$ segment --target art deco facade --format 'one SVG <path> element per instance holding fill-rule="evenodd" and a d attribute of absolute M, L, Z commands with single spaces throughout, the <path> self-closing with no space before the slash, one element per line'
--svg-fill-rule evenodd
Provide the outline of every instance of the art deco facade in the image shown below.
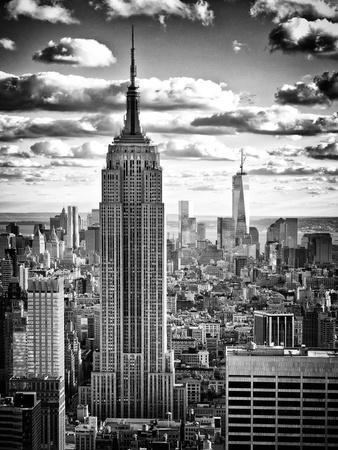
<path fill-rule="evenodd" d="M 172 407 L 173 372 L 166 345 L 166 321 L 164 247 L 164 206 L 162 202 L 162 174 L 157 147 L 142 133 L 139 120 L 139 96 L 135 78 L 134 46 L 132 45 L 130 83 L 127 94 L 127 113 L 123 130 L 108 148 L 106 168 L 102 172 L 102 201 L 100 205 L 101 252 L 101 322 L 100 371 L 92 374 L 92 414 L 102 419 L 109 417 L 164 417 Z"/>

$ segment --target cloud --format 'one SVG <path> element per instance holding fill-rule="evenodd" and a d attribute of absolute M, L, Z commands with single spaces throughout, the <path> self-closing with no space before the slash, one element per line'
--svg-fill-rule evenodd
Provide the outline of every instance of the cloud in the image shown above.
<path fill-rule="evenodd" d="M 280 50 L 286 53 L 304 52 L 310 55 L 326 57 L 338 60 L 338 8 L 332 4 L 323 0 L 256 0 L 250 11 L 252 17 L 265 16 L 270 16 L 276 25 L 271 31 L 269 35 L 269 40 L 271 51 Z"/>
<path fill-rule="evenodd" d="M 257 0 L 251 8 L 250 12 L 253 17 L 266 16 L 270 16 L 275 23 L 281 23 L 295 17 L 301 17 L 309 20 L 314 20 L 324 18 L 334 21 L 338 21 L 338 12 L 336 7 L 323 0 Z"/>
<path fill-rule="evenodd" d="M 301 153 L 302 155 L 302 150 L 298 148 L 285 146 L 285 147 L 268 150 L 268 154 L 271 156 L 275 156 L 279 157 L 280 156 L 284 158 L 287 157 L 295 157 L 300 155 Z"/>
<path fill-rule="evenodd" d="M 20 16 L 25 16 L 33 19 L 50 22 L 51 23 L 57 23 L 72 24 L 79 23 L 79 21 L 73 17 L 71 11 L 67 10 L 62 4 L 62 0 L 59 0 L 51 2 L 43 0 L 11 0 L 6 7 L 10 17 L 16 19 Z"/>
<path fill-rule="evenodd" d="M 318 87 L 314 82 L 310 83 L 298 82 L 294 85 L 290 85 L 286 84 L 281 87 L 277 91 L 275 95 L 275 99 L 278 103 L 283 104 L 305 105 L 324 104 L 328 104 L 328 98 L 320 91 Z"/>
<path fill-rule="evenodd" d="M 2 145 L 4 146 L 0 146 L 0 158 L 8 157 L 11 158 L 26 158 L 31 156 L 30 152 L 20 150 L 18 146 L 16 145 Z"/>
<path fill-rule="evenodd" d="M 307 146 L 304 150 L 306 155 L 311 158 L 321 160 L 333 160 L 338 161 L 338 144 L 333 136 L 327 142 L 323 142 L 317 145 L 313 146 Z"/>
<path fill-rule="evenodd" d="M 0 41 L 0 47 L 4 48 L 6 50 L 14 51 L 16 49 L 16 45 L 14 41 L 8 38 L 1 38 Z"/>
<path fill-rule="evenodd" d="M 129 81 L 108 81 L 101 79 L 70 75 L 63 75 L 57 72 L 45 72 L 15 76 L 1 72 L 0 77 L 0 109 L 7 111 L 40 109 L 66 111 L 75 111 L 79 110 L 88 111 L 125 109 L 125 95 Z M 227 85 L 223 83 L 218 83 L 208 80 L 185 77 L 175 77 L 165 80 L 161 80 L 154 78 L 139 80 L 141 95 L 142 109 L 160 110 L 189 109 L 207 108 L 220 110 L 237 106 L 240 100 L 240 96 L 227 89 Z"/>
<path fill-rule="evenodd" d="M 233 41 L 232 42 L 232 48 L 235 53 L 239 53 L 240 51 L 244 49 L 248 49 L 248 48 L 247 44 L 239 42 L 240 41 L 235 40 Z"/>
<path fill-rule="evenodd" d="M 211 10 L 208 2 L 204 0 L 198 0 L 194 3 L 188 4 L 180 0 L 101 0 L 92 0 L 91 4 L 93 5 L 95 9 L 104 9 L 109 19 L 112 19 L 118 17 L 123 17 L 125 18 L 139 15 L 156 16 L 163 25 L 167 17 L 172 15 L 193 21 L 199 21 L 205 26 L 212 25 L 214 18 L 214 12 Z"/>
<path fill-rule="evenodd" d="M 212 185 L 206 185 L 202 184 L 198 186 L 189 187 L 188 190 L 193 191 L 207 191 L 205 192 L 213 191 L 217 191 L 217 190 L 216 186 Z"/>
<path fill-rule="evenodd" d="M 63 119 L 43 118 L 31 118 L 20 116 L 14 116 L 0 115 L 0 141 L 8 141 L 17 140 L 23 138 L 54 137 L 61 137 L 65 136 L 69 137 L 101 135 L 114 135 L 119 131 L 121 123 L 110 116 L 100 115 L 86 116 L 79 118 L 67 118 Z"/>
<path fill-rule="evenodd" d="M 296 108 L 289 106 L 273 106 L 268 108 L 250 107 L 244 107 L 217 114 L 207 117 L 202 117 L 194 119 L 191 124 L 196 127 L 202 127 L 206 126 L 232 129 L 238 132 L 249 132 L 257 134 L 274 135 L 307 135 L 309 136 L 327 132 L 338 133 L 338 114 L 333 114 L 332 116 L 324 115 L 304 114 L 299 112 Z"/>
<path fill-rule="evenodd" d="M 35 143 L 30 147 L 31 152 L 36 156 L 41 156 L 54 159 L 64 158 L 83 159 L 87 159 L 102 158 L 106 154 L 106 150 L 100 145 L 96 142 L 86 142 L 79 146 L 73 147 L 61 140 L 51 140 L 47 141 L 43 141 Z M 68 162 L 62 161 L 62 165 L 74 164 Z M 57 165 L 54 161 L 53 165 Z"/>
<path fill-rule="evenodd" d="M 33 54 L 33 60 L 44 63 L 67 64 L 74 66 L 89 67 L 103 67 L 108 66 L 116 62 L 116 59 L 109 48 L 105 45 L 93 39 L 83 39 L 67 37 L 62 37 L 58 43 L 51 40 L 45 48 Z"/>
<path fill-rule="evenodd" d="M 298 52 L 303 52 L 311 54 L 315 56 L 322 56 L 334 59 L 338 59 L 338 24 L 333 23 L 325 19 L 320 19 L 310 22 L 303 18 L 295 17 L 276 26 L 270 33 L 269 38 L 271 51 L 280 50 L 287 53 Z"/>
<path fill-rule="evenodd" d="M 267 176 L 271 175 L 282 176 L 312 176 L 312 175 L 324 177 L 334 177 L 338 175 L 338 168 L 316 167 L 308 166 L 304 166 L 300 164 L 295 164 L 291 165 L 284 161 L 280 164 L 270 161 L 263 166 L 253 169 L 248 172 L 251 175 L 258 175 Z"/>
<path fill-rule="evenodd" d="M 314 81 L 320 91 L 330 100 L 337 100 L 338 98 L 338 72 L 333 72 L 331 76 L 328 71 L 323 73 L 324 74 L 314 77 Z"/>
<path fill-rule="evenodd" d="M 7 115 L 0 115 L 0 140 L 5 142 L 28 138 L 51 137 L 78 137 L 95 136 L 97 135 L 114 137 L 120 133 L 122 126 L 122 116 L 119 112 L 118 114 L 91 114 L 80 117 L 62 118 L 33 118 L 21 116 Z M 190 114 L 180 114 L 173 116 L 168 113 L 150 113 L 142 113 L 142 121 L 143 129 L 148 133 L 184 134 L 215 135 L 233 134 L 232 130 L 219 129 L 215 127 L 205 127 L 197 129 L 189 124 L 194 116 Z"/>
<path fill-rule="evenodd" d="M 165 142 L 160 145 L 161 159 L 180 159 L 203 160 L 233 161 L 233 159 L 228 157 L 231 156 L 232 151 L 228 148 L 218 142 L 212 141 L 212 143 L 208 137 L 209 142 L 197 141 L 187 142 L 187 140 L 170 140 Z"/>
<path fill-rule="evenodd" d="M 281 104 L 296 104 L 305 105 L 328 104 L 333 100 L 338 100 L 338 72 L 333 72 L 331 76 L 327 71 L 321 75 L 314 77 L 313 81 L 308 83 L 301 81 L 298 82 L 293 85 L 286 84 L 277 90 L 275 97 L 276 101 Z"/>

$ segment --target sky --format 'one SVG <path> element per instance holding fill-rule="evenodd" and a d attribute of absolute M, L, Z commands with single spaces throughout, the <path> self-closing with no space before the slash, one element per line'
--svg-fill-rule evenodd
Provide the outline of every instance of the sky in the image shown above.
<path fill-rule="evenodd" d="M 58 211 L 69 204 L 78 205 L 82 213 L 98 207 L 101 195 L 101 174 L 108 146 L 121 129 L 125 112 L 125 95 L 129 76 L 131 25 L 135 27 L 137 73 L 140 90 L 141 120 L 143 130 L 159 148 L 163 170 L 164 198 L 167 213 L 177 213 L 177 200 L 190 200 L 194 215 L 230 216 L 232 176 L 239 170 L 240 149 L 246 154 L 245 169 L 250 179 L 250 211 L 253 216 L 338 216 L 338 68 L 338 3 L 334 0 L 3 0 L 0 10 L 0 212 Z"/>

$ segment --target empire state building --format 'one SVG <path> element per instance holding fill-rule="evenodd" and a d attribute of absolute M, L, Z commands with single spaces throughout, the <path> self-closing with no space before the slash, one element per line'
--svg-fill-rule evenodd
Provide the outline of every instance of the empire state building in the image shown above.
<path fill-rule="evenodd" d="M 106 167 L 102 171 L 102 199 L 100 206 L 101 252 L 101 319 L 100 370 L 92 373 L 92 386 L 91 413 L 103 420 L 108 417 L 141 418 L 165 418 L 167 412 L 172 410 L 173 394 L 173 357 L 167 352 L 166 335 L 166 296 L 164 246 L 164 205 L 162 201 L 162 171 L 157 148 L 141 130 L 139 115 L 139 95 L 136 77 L 134 34 L 132 30 L 130 81 L 127 92 L 127 111 L 122 131 L 108 148 Z"/>

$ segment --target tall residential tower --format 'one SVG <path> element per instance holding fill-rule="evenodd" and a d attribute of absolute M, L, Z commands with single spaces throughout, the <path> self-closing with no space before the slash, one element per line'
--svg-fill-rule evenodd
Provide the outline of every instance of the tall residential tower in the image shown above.
<path fill-rule="evenodd" d="M 142 132 L 139 119 L 139 95 L 136 83 L 136 68 L 134 54 L 134 39 L 132 34 L 130 78 L 127 94 L 127 112 L 121 133 L 108 148 L 106 168 L 102 170 L 102 200 L 100 207 L 101 253 L 101 321 L 100 372 L 92 373 L 92 414 L 102 419 L 109 417 L 140 418 L 144 417 L 163 418 L 168 411 L 172 411 L 173 371 L 172 356 L 167 353 L 166 336 L 166 296 L 164 246 L 164 205 L 162 201 L 162 174 L 157 147 Z"/>

